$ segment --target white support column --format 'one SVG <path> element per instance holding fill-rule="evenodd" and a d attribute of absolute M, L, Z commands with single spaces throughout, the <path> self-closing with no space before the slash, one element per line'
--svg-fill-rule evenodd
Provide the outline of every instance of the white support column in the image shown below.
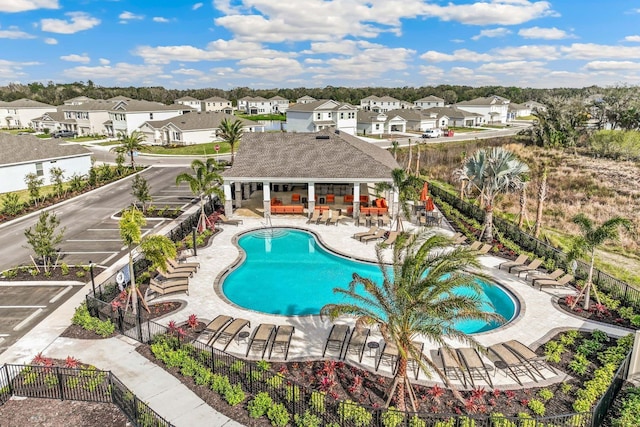
<path fill-rule="evenodd" d="M 310 217 L 312 215 L 315 208 L 315 185 L 313 182 L 309 182 L 311 183 L 308 183 L 308 211 Z"/>
<path fill-rule="evenodd" d="M 356 219 L 359 217 L 360 213 L 360 183 L 354 183 L 353 186 L 353 218 Z"/>
<path fill-rule="evenodd" d="M 391 195 L 392 199 L 392 204 L 391 204 L 393 211 L 393 212 L 396 216 L 398 221 L 401 221 L 400 217 L 401 211 L 400 213 L 399 197 L 399 193 L 398 191 L 395 187 L 392 191 Z M 410 220 L 409 217 L 408 220 Z"/>
<path fill-rule="evenodd" d="M 270 188 L 270 182 L 263 182 L 263 199 L 264 217 L 267 218 L 270 214 L 271 201 Z"/>
<path fill-rule="evenodd" d="M 235 185 L 235 199 L 234 197 L 235 205 L 236 209 L 242 207 L 242 183 L 236 182 Z"/>
<path fill-rule="evenodd" d="M 628 374 L 626 379 L 632 382 L 637 385 L 640 374 L 640 331 L 636 331 L 635 336 L 630 363 Z"/>
<path fill-rule="evenodd" d="M 224 204 L 225 212 L 227 215 L 231 215 L 233 211 L 233 205 L 231 187 L 231 183 L 227 181 L 226 180 L 223 184 L 223 188 L 225 201 Z"/>

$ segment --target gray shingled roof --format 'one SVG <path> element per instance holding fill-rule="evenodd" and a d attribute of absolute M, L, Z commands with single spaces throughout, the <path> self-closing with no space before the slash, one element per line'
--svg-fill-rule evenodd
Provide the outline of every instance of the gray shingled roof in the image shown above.
<path fill-rule="evenodd" d="M 482 117 L 481 114 L 470 112 L 456 108 L 450 107 L 433 107 L 423 110 L 426 114 L 436 113 L 439 117 L 444 115 L 450 118 Z"/>
<path fill-rule="evenodd" d="M 252 133 L 244 134 L 232 167 L 223 173 L 223 177 L 231 179 L 280 178 L 300 179 L 311 178 L 331 180 L 354 180 L 365 179 L 392 180 L 391 171 L 399 166 L 391 154 L 387 151 L 344 132 L 337 133 L 332 129 L 325 129 L 316 133 Z M 318 135 L 327 139 L 317 139 Z"/>
<path fill-rule="evenodd" d="M 175 111 L 190 110 L 195 111 L 192 107 L 184 105 L 178 104 L 167 105 L 160 103 L 148 101 L 133 100 L 122 101 L 116 102 L 110 111 L 147 112 L 161 111 L 162 110 Z M 117 109 L 114 107 L 124 105 L 124 109 Z"/>
<path fill-rule="evenodd" d="M 174 101 L 194 101 L 201 102 L 198 99 L 190 96 L 186 96 L 179 98 Z"/>
<path fill-rule="evenodd" d="M 415 102 L 430 102 L 434 101 L 439 102 L 444 102 L 444 99 L 437 97 L 433 95 L 429 95 L 429 96 L 416 100 Z"/>
<path fill-rule="evenodd" d="M 224 103 L 230 102 L 230 101 L 224 98 L 218 96 L 214 96 L 203 100 L 206 102 L 226 102 Z"/>
<path fill-rule="evenodd" d="M 108 111 L 112 109 L 117 102 L 106 100 L 90 100 L 77 105 L 63 105 L 57 108 L 62 111 Z"/>
<path fill-rule="evenodd" d="M 0 148 L 4 154 L 0 158 L 0 165 L 5 165 L 57 159 L 71 157 L 75 157 L 91 155 L 91 151 L 77 144 L 61 144 L 55 141 L 49 140 L 43 140 L 31 135 L 24 135 L 16 136 L 6 133 L 0 133 Z"/>
<path fill-rule="evenodd" d="M 317 109 L 324 111 L 336 111 L 344 107 L 354 110 L 357 108 L 349 104 L 343 103 L 336 101 L 325 99 L 306 103 L 296 103 L 289 107 L 288 111 L 291 112 L 299 111 L 302 112 L 311 112 Z M 333 106 L 330 108 L 320 108 L 325 104 L 329 104 Z"/>
<path fill-rule="evenodd" d="M 54 108 L 56 107 L 45 103 L 29 99 L 24 98 L 5 103 L 4 105 L 8 107 L 25 108 Z"/>
<path fill-rule="evenodd" d="M 47 112 L 41 116 L 35 119 L 36 120 L 42 120 L 44 116 L 48 116 L 51 120 L 58 122 L 65 120 L 64 113 L 65 112 L 58 111 L 54 112 Z"/>
<path fill-rule="evenodd" d="M 458 105 L 462 105 L 473 106 L 484 105 L 505 104 L 510 103 L 508 99 L 495 95 L 493 96 L 476 98 L 468 101 L 462 101 L 455 104 Z"/>
<path fill-rule="evenodd" d="M 221 112 L 208 111 L 206 112 L 192 112 L 168 119 L 156 121 L 147 121 L 146 123 L 155 128 L 158 129 L 170 123 L 172 124 L 182 131 L 208 129 L 215 129 L 220 127 L 220 122 L 225 119 L 227 119 L 231 121 L 240 120 L 245 127 L 252 126 L 263 126 L 257 122 Z"/>

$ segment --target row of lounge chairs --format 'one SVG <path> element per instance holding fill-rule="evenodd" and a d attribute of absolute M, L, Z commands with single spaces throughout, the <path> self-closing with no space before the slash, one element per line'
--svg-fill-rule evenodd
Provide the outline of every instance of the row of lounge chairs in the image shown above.
<path fill-rule="evenodd" d="M 158 295 L 165 295 L 177 292 L 189 292 L 189 279 L 197 271 L 200 266 L 199 262 L 181 263 L 172 259 L 167 259 L 166 271 L 157 270 L 158 275 L 150 280 L 149 290 L 154 292 Z"/>
<path fill-rule="evenodd" d="M 357 225 L 372 226 L 376 225 L 380 227 L 385 227 L 391 225 L 391 218 L 386 214 L 381 215 L 379 216 L 375 214 L 367 215 L 361 214 L 356 221 Z"/>
<path fill-rule="evenodd" d="M 249 337 L 247 346 L 246 357 L 253 351 L 259 351 L 263 359 L 268 348 L 271 359 L 274 349 L 281 352 L 286 360 L 288 356 L 291 340 L 296 328 L 292 326 L 286 325 L 260 324 Z M 245 327 L 251 328 L 250 321 L 240 318 L 235 318 L 225 315 L 217 315 L 206 327 L 203 333 L 208 336 L 207 345 L 212 346 L 217 343 L 225 344 L 223 350 L 226 350 L 234 338 L 236 338 Z"/>
<path fill-rule="evenodd" d="M 368 243 L 370 241 L 374 241 L 378 240 L 383 239 L 381 244 L 390 246 L 394 244 L 397 239 L 399 232 L 395 231 L 388 231 L 384 229 L 374 225 L 368 231 L 364 232 L 354 233 L 353 238 L 362 242 Z"/>
<path fill-rule="evenodd" d="M 313 211 L 312 216 L 308 219 L 307 223 L 321 224 L 332 225 L 337 225 L 341 215 L 339 210 L 317 210 L 317 209 Z"/>
<path fill-rule="evenodd" d="M 533 286 L 538 286 L 540 290 L 544 287 L 560 287 L 568 285 L 574 278 L 574 276 L 567 273 L 565 274 L 563 270 L 557 269 L 551 273 L 546 273 L 537 269 L 542 265 L 543 260 L 538 258 L 525 265 L 529 257 L 525 254 L 521 254 L 516 260 L 504 262 L 499 264 L 498 268 L 508 270 L 509 273 L 516 273 L 519 277 L 521 273 L 526 273 L 525 279 L 531 279 Z"/>

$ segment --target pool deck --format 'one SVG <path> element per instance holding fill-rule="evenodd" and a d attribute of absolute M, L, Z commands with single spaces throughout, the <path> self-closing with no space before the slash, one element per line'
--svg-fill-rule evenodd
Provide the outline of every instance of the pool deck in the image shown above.
<path fill-rule="evenodd" d="M 166 324 L 169 320 L 184 321 L 191 314 L 196 314 L 201 321 L 207 322 L 220 314 L 247 319 L 251 322 L 251 331 L 263 322 L 278 325 L 291 325 L 295 327 L 288 360 L 297 361 L 320 359 L 332 324 L 328 319 L 322 319 L 318 316 L 288 316 L 272 315 L 251 311 L 235 306 L 224 299 L 215 288 L 216 283 L 230 267 L 239 260 L 240 253 L 233 240 L 238 233 L 266 227 L 263 218 L 241 217 L 237 215 L 233 218 L 243 219 L 243 225 L 224 225 L 208 247 L 198 251 L 198 256 L 190 259 L 200 261 L 201 268 L 190 281 L 189 294 L 172 294 L 152 301 L 181 300 L 187 303 L 185 307 L 159 321 Z M 625 329 L 596 324 L 570 315 L 554 307 L 553 300 L 556 296 L 575 292 L 570 289 L 545 289 L 541 291 L 515 276 L 497 268 L 504 259 L 492 256 L 481 256 L 484 272 L 510 291 L 520 301 L 520 314 L 507 325 L 491 331 L 474 335 L 478 342 L 484 346 L 515 339 L 535 349 L 559 331 L 571 328 L 587 330 L 600 329 L 611 335 L 621 336 L 631 332 Z M 272 227 L 293 227 L 314 232 L 329 249 L 354 258 L 375 261 L 375 243 L 366 244 L 352 238 L 354 233 L 364 231 L 369 228 L 355 226 L 351 219 L 344 219 L 337 225 L 307 224 L 304 217 L 297 215 L 272 216 Z M 351 363 L 375 371 L 375 352 L 365 348 L 365 354 L 360 364 L 356 355 L 349 354 L 347 358 Z M 521 388 L 514 380 L 506 376 L 500 369 L 493 373 L 492 382 L 501 388 Z M 561 381 L 567 377 L 562 373 L 556 375 L 544 369 L 545 380 L 534 383 L 532 379 L 520 378 L 526 386 L 535 386 Z M 244 358 L 248 343 L 234 340 L 226 351 Z M 425 342 L 424 352 L 439 363 L 439 358 L 434 357 L 437 349 L 432 343 Z M 428 378 L 420 372 L 418 382 L 429 384 L 440 381 L 438 377 Z M 373 330 L 368 341 L 382 342 L 382 337 L 377 330 Z M 391 367 L 382 362 L 379 373 L 391 376 Z M 442 228 L 432 228 L 435 232 L 450 234 L 454 233 L 446 226 Z M 345 318 L 335 321 L 353 326 L 354 320 Z M 391 249 L 384 249 L 385 259 L 391 261 Z M 405 221 L 405 230 L 412 230 L 415 226 Z M 450 342 L 453 347 L 465 347 L 461 342 Z M 280 353 L 274 353 L 274 360 L 282 360 Z M 249 358 L 260 359 L 259 354 L 255 352 Z M 222 348 L 222 344 L 213 344 L 217 348 Z M 336 353 L 326 353 L 332 357 Z"/>

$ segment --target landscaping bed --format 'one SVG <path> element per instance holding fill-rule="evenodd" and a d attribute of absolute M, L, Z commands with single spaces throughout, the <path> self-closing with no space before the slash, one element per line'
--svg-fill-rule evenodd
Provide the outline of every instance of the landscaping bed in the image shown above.
<path fill-rule="evenodd" d="M 86 265 L 75 265 L 69 266 L 63 263 L 54 268 L 50 267 L 48 272 L 45 272 L 41 265 L 37 268 L 33 265 L 28 265 L 17 267 L 4 271 L 0 276 L 0 280 L 11 281 L 71 281 L 88 282 L 90 279 L 90 266 Z M 94 266 L 94 275 L 98 275 L 101 271 L 98 266 Z"/>
<path fill-rule="evenodd" d="M 13 398 L 0 406 L 0 417 L 3 426 L 11 427 L 32 426 L 50 427 L 67 426 L 100 427 L 112 426 L 119 427 L 132 426 L 132 424 L 115 404 L 40 398 Z"/>

